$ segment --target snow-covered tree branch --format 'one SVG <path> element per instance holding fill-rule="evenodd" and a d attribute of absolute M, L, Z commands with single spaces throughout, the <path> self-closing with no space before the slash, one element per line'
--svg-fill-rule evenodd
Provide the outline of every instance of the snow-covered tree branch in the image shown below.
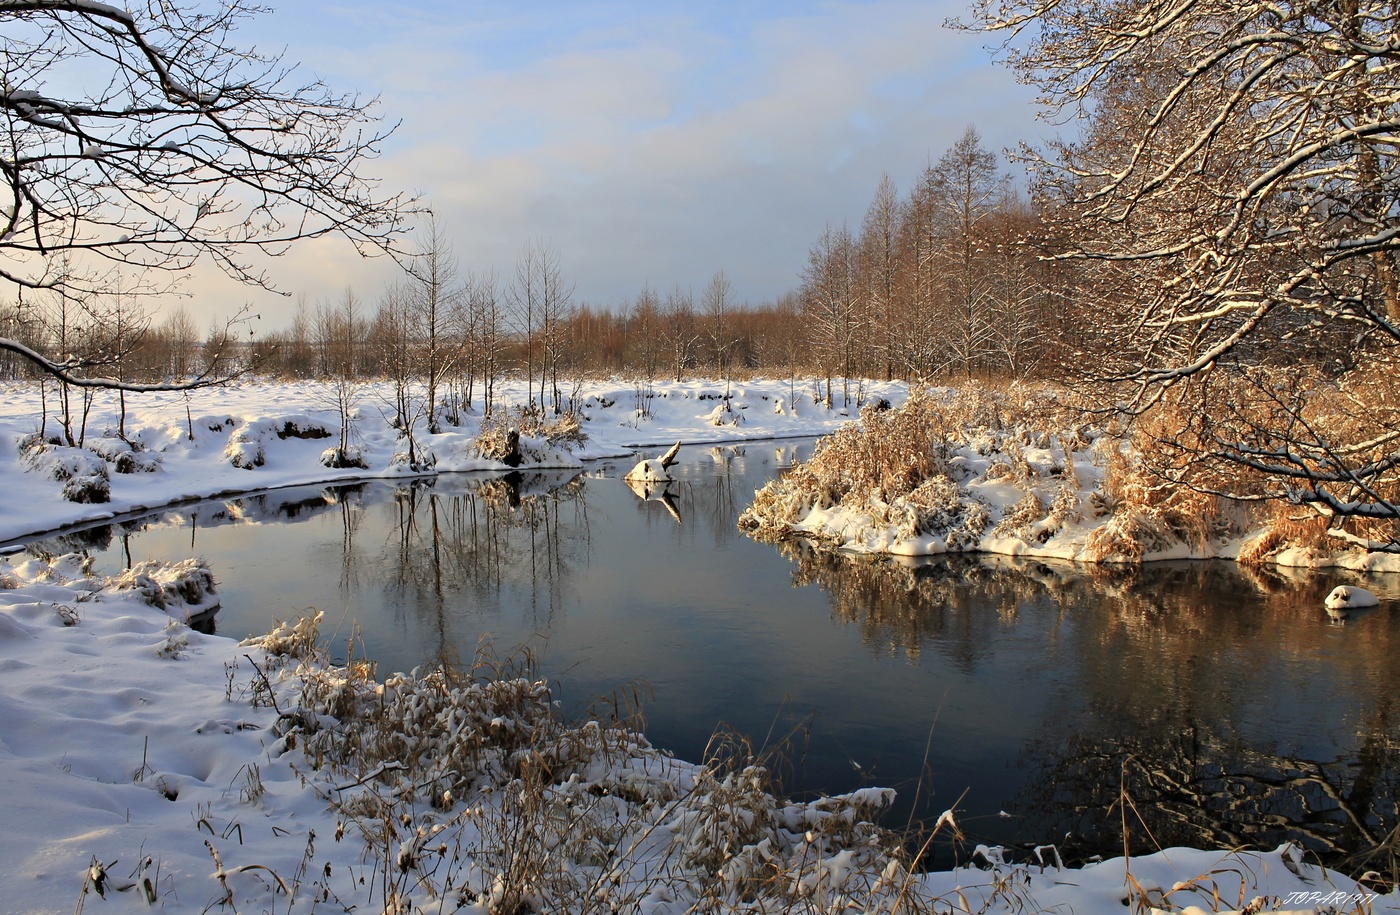
<path fill-rule="evenodd" d="M 1118 384 L 1125 406 L 1139 412 L 1173 398 L 1183 407 L 1217 400 L 1234 389 L 1233 426 L 1196 412 L 1186 441 L 1273 478 L 1294 498 L 1338 515 L 1397 518 L 1394 360 L 1400 345 L 1400 148 L 1400 36 L 1395 5 L 1387 0 L 1307 0 L 1281 4 L 1258 0 L 1176 0 L 1164 3 L 1080 0 L 976 0 L 970 26 L 1005 38 L 1004 51 L 1024 80 L 1038 87 L 1050 115 L 1081 120 L 1080 138 L 1025 152 L 1059 245 L 1055 256 L 1079 264 L 1079 298 L 1094 345 L 1084 355 L 1101 379 Z M 1270 395 L 1269 375 L 1280 372 L 1305 381 L 1306 395 L 1286 402 Z M 1355 407 L 1345 393 L 1360 384 L 1380 398 Z M 1335 499 L 1317 485 L 1344 481 L 1357 490 Z M 1352 449 L 1352 445 L 1389 441 L 1389 447 Z"/>
<path fill-rule="evenodd" d="M 170 291 L 197 260 L 208 259 L 238 281 L 266 289 L 275 288 L 259 257 L 280 255 L 297 240 L 338 232 L 367 253 L 392 251 L 412 202 L 383 192 L 362 172 L 390 131 L 371 112 L 371 103 L 305 78 L 279 57 L 234 44 L 233 33 L 240 21 L 263 10 L 240 0 L 219 4 L 147 0 L 125 9 L 87 0 L 0 0 L 0 181 L 0 279 L 15 291 L 48 290 L 81 299 L 110 289 L 118 276 L 127 297 Z"/>

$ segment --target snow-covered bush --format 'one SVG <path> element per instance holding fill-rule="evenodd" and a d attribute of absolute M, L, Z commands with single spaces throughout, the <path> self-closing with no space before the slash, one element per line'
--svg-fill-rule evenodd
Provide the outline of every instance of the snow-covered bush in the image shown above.
<path fill-rule="evenodd" d="M 381 881 L 384 910 L 398 911 L 408 897 L 449 900 L 493 912 L 554 911 L 646 911 L 667 900 L 686 910 L 728 909 L 750 902 L 767 911 L 814 903 L 823 911 L 845 897 L 876 908 L 920 890 L 909 881 L 881 880 L 893 873 L 908 874 L 900 842 L 872 821 L 893 799 L 893 791 L 874 789 L 798 803 L 775 796 L 767 765 L 739 741 L 731 741 L 702 767 L 678 762 L 656 750 L 628 722 L 564 721 L 548 684 L 533 675 L 527 659 L 502 665 L 482 658 L 470 673 L 438 668 L 376 679 L 363 661 L 332 667 L 316 643 L 318 618 L 288 625 L 244 644 L 268 653 L 257 689 L 267 691 L 275 678 L 281 695 L 263 702 L 282 711 L 273 733 L 306 759 L 305 777 L 323 788 L 342 817 L 347 836 L 357 835 Z"/>
<path fill-rule="evenodd" d="M 110 502 L 110 473 L 108 464 L 96 454 L 83 448 L 71 447 L 46 441 L 36 433 L 24 437 L 19 444 L 20 457 L 31 471 L 40 473 L 55 481 L 63 483 L 63 498 L 74 503 L 97 504 Z"/>
<path fill-rule="evenodd" d="M 246 426 L 235 431 L 230 437 L 225 447 L 224 454 L 226 460 L 235 468 L 250 470 L 265 465 L 266 457 L 263 442 Z"/>
<path fill-rule="evenodd" d="M 891 506 L 895 523 L 910 534 L 958 525 L 946 523 L 946 517 L 960 513 L 947 503 L 950 450 L 935 416 L 935 405 L 926 393 L 916 391 L 899 410 L 864 410 L 860 424 L 848 425 L 820 441 L 810 461 L 763 487 L 740 519 L 740 528 L 764 539 L 783 536 L 813 508 L 825 509 L 848 504 L 864 512 L 872 504 Z"/>
<path fill-rule="evenodd" d="M 266 444 L 272 437 L 282 441 L 289 438 L 317 440 L 330 437 L 331 433 L 323 424 L 304 415 L 298 414 L 284 417 L 266 417 L 241 425 L 230 435 L 224 451 L 225 458 L 235 467 L 250 470 L 264 465 L 266 461 Z"/>
<path fill-rule="evenodd" d="M 355 468 L 364 469 L 368 466 L 359 447 L 351 445 L 344 448 L 334 447 L 324 450 L 320 456 L 319 461 L 323 466 L 334 469 Z"/>
<path fill-rule="evenodd" d="M 709 412 L 703 419 L 706 424 L 713 426 L 737 426 L 743 422 L 743 414 L 734 409 L 729 399 L 724 399 Z"/>
<path fill-rule="evenodd" d="M 216 592 L 216 583 L 208 561 L 201 558 L 190 558 L 174 563 L 164 563 L 154 560 L 141 561 L 108 580 L 108 587 L 115 591 L 136 591 L 145 603 L 168 612 L 178 609 L 188 610 L 208 608 Z"/>
<path fill-rule="evenodd" d="M 1175 475 L 1197 472 L 1190 464 L 1176 469 L 1147 461 L 1142 450 L 1173 427 L 1174 418 L 1162 414 L 1140 424 L 1126 442 L 1087 424 L 1071 404 L 1053 391 L 1012 388 L 1001 390 L 972 386 L 965 389 L 915 392 L 900 409 L 863 411 L 860 424 L 847 426 L 819 442 L 811 460 L 763 488 L 738 523 L 750 535 L 769 540 L 795 535 L 821 539 L 839 547 L 866 552 L 923 553 L 986 550 L 1035 553 L 1090 562 L 1138 562 L 1152 555 L 1215 555 L 1248 528 L 1249 512 L 1209 493 L 1209 480 L 1194 478 L 1180 486 Z"/>
<path fill-rule="evenodd" d="M 100 438 L 87 440 L 85 447 L 109 463 L 118 474 L 147 473 L 154 472 L 160 468 L 161 458 L 158 453 L 146 450 L 137 443 L 109 435 Z"/>
<path fill-rule="evenodd" d="M 311 660 L 318 649 L 319 627 L 324 617 L 323 610 L 287 622 L 279 621 L 275 627 L 266 634 L 245 640 L 242 644 L 260 649 L 273 659 L 288 660 Z"/>

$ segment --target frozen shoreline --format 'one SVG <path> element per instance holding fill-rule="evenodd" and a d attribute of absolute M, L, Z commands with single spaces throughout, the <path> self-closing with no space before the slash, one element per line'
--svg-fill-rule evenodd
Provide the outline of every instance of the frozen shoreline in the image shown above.
<path fill-rule="evenodd" d="M 191 501 L 293 486 L 462 472 L 505 473 L 512 468 L 477 451 L 481 416 L 470 413 L 435 436 L 419 430 L 416 446 L 432 459 L 430 469 L 409 467 L 403 460 L 404 441 L 387 420 L 387 391 L 382 384 L 366 384 L 358 395 L 358 416 L 351 438 L 366 467 L 330 468 L 320 462 L 327 445 L 339 441 L 338 412 L 325 406 L 329 393 L 315 382 L 251 382 L 200 392 L 190 405 L 181 395 L 143 395 L 128 402 L 127 435 L 143 449 L 134 463 L 151 472 L 115 473 L 104 467 L 110 501 L 87 505 L 62 499 L 64 482 L 30 468 L 15 444 L 38 429 L 38 386 L 11 385 L 0 406 L 0 485 L 13 496 L 0 504 L 0 545 L 33 539 L 71 527 L 157 510 Z M 944 512 L 959 516 L 948 530 L 934 534 L 919 531 L 910 508 L 869 495 L 787 509 L 785 529 L 854 552 L 918 555 L 970 551 L 1088 563 L 1237 558 L 1264 530 L 1252 527 L 1186 541 L 1168 533 L 1142 546 L 1139 554 L 1126 558 L 1101 544 L 1133 539 L 1143 516 L 1103 514 L 1108 436 L 1052 436 L 1030 431 L 991 434 L 982 428 L 956 448 L 954 491 L 941 496 Z M 583 467 L 586 462 L 660 450 L 674 443 L 715 444 L 830 435 L 858 418 L 858 408 L 827 409 L 786 379 L 729 384 L 713 381 L 657 382 L 648 398 L 639 398 L 633 383 L 615 379 L 583 385 L 579 393 L 581 442 L 527 441 L 526 464 L 534 469 Z M 1266 561 L 1280 566 L 1346 569 L 1353 572 L 1400 572 L 1400 554 L 1288 546 L 1274 551 Z M 122 445 L 109 436 L 115 425 L 114 405 L 99 395 L 88 424 L 87 450 L 63 449 L 64 473 L 104 463 L 91 451 L 102 451 L 109 461 Z M 905 385 L 868 382 L 865 396 L 899 407 L 909 399 Z M 319 437 L 280 437 L 279 430 L 288 423 L 306 425 Z M 505 385 L 501 401 L 506 407 L 519 391 Z"/>

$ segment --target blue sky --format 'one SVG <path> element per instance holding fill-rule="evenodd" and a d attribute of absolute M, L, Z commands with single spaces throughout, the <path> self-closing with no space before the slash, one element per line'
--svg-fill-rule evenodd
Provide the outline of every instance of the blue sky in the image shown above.
<path fill-rule="evenodd" d="M 553 245 L 576 288 L 574 301 L 606 306 L 628 301 L 647 283 L 664 293 L 677 283 L 700 291 L 715 271 L 724 268 L 739 300 L 764 301 L 795 287 L 808 250 L 827 222 L 858 224 L 884 172 L 903 190 L 972 123 L 993 151 L 1046 136 L 1024 88 L 984 50 L 985 38 L 946 30 L 942 23 L 965 12 L 960 0 L 811 2 L 421 2 L 396 4 L 299 0 L 249 22 L 239 37 L 268 51 L 285 46 L 287 58 L 333 86 L 380 97 L 383 116 L 402 123 L 375 170 L 387 186 L 418 191 L 440 216 L 463 269 L 511 275 L 519 253 L 531 238 Z M 357 263 L 346 245 L 320 241 L 301 246 L 272 266 L 283 289 L 312 299 L 337 297 L 348 282 L 371 304 L 394 274 L 389 263 Z M 249 298 L 245 291 L 202 286 L 195 313 L 219 313 Z M 258 295 L 251 298 L 267 327 L 281 327 L 294 305 Z"/>

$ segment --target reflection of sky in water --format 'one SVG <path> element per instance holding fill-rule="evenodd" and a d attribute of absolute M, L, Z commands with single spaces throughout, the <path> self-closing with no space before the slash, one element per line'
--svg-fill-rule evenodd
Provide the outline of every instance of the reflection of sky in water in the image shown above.
<path fill-rule="evenodd" d="M 1391 697 L 1400 693 L 1400 629 L 1387 605 L 1342 627 L 1328 625 L 1319 607 L 1331 581 L 1297 583 L 1263 572 L 1269 597 L 1233 566 L 1177 563 L 1095 580 L 1082 572 L 997 560 L 873 565 L 753 542 L 739 535 L 734 523 L 756 488 L 793 458 L 793 443 L 683 449 L 672 507 L 640 499 L 620 481 L 629 461 L 591 467 L 586 477 L 548 493 L 548 481 L 527 478 L 521 506 L 509 508 L 500 482 L 479 494 L 480 476 L 445 477 L 411 494 L 373 482 L 335 502 L 310 486 L 240 501 L 237 513 L 260 523 L 217 523 L 218 503 L 184 507 L 181 515 L 196 518 L 195 552 L 212 560 L 223 603 L 218 630 L 239 638 L 312 606 L 323 609 L 341 647 L 355 625 L 381 668 L 412 668 L 444 648 L 467 660 L 486 636 L 500 655 L 527 644 L 571 711 L 636 685 L 653 742 L 695 760 L 721 721 L 760 743 L 811 717 L 794 787 L 837 792 L 873 781 L 897 786 L 909 801 L 928 749 L 927 811 L 935 815 L 963 795 L 964 827 L 980 840 L 1054 839 L 1022 830 L 1062 828 L 1036 811 L 1053 808 L 1062 785 L 1104 775 L 1063 753 L 1075 741 L 1101 748 L 1175 746 L 1185 730 L 1205 735 L 1203 759 L 1294 754 L 1326 762 L 1354 753 L 1358 734 L 1400 732 L 1389 716 Z M 179 558 L 191 554 L 189 527 L 153 526 L 128 540 L 132 558 Z M 98 563 L 108 571 L 120 568 L 123 545 L 119 536 Z M 272 523 L 287 502 L 303 503 L 293 522 Z M 1400 597 L 1389 582 L 1374 586 L 1388 601 Z M 1019 803 L 1026 819 L 996 817 Z M 411 513 L 416 527 L 405 537 L 399 521 Z"/>

